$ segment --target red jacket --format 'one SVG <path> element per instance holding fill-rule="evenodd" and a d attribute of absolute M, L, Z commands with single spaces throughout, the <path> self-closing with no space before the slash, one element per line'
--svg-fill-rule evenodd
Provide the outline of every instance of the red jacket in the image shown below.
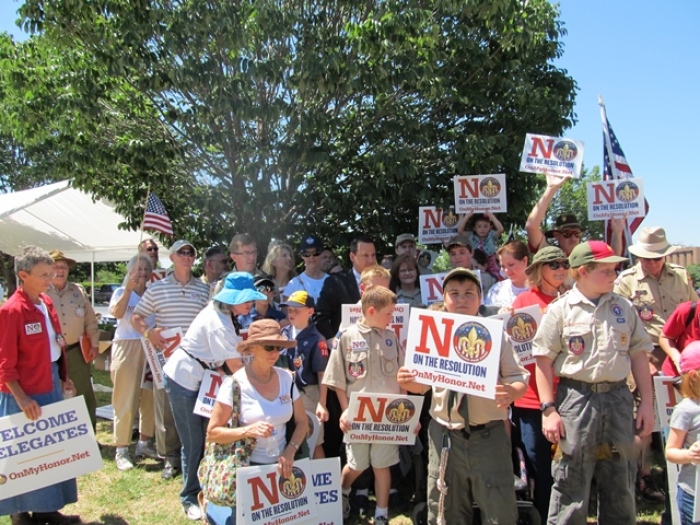
<path fill-rule="evenodd" d="M 19 288 L 0 308 L 0 391 L 8 393 L 7 381 L 17 380 L 27 395 L 48 393 L 53 389 L 50 344 L 44 315 L 23 290 Z M 40 294 L 47 307 L 55 333 L 61 334 L 60 324 L 52 302 L 46 294 Z M 58 362 L 60 380 L 65 381 L 67 377 L 65 351 L 63 347 Z"/>

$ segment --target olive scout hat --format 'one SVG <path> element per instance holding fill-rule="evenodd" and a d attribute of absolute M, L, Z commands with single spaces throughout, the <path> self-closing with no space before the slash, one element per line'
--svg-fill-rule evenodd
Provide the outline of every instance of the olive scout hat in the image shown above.
<path fill-rule="evenodd" d="M 533 256 L 531 264 L 525 269 L 525 274 L 530 275 L 538 265 L 559 260 L 566 260 L 568 259 L 564 252 L 560 248 L 553 246 L 548 246 L 541 249 Z"/>
<path fill-rule="evenodd" d="M 481 291 L 481 285 L 480 280 L 476 273 L 471 270 L 462 267 L 458 267 L 448 272 L 445 276 L 442 286 L 443 293 L 448 282 L 453 279 L 462 277 L 473 281 L 478 287 Z"/>
<path fill-rule="evenodd" d="M 74 267 L 77 264 L 75 260 L 67 257 L 59 250 L 55 249 L 50 252 L 50 256 L 55 262 L 64 261 L 68 266 L 70 268 Z"/>
<path fill-rule="evenodd" d="M 553 230 L 547 230 L 545 233 L 545 237 L 549 238 L 553 237 L 555 232 L 568 229 L 576 229 L 583 230 L 582 226 L 579 222 L 575 215 L 571 214 L 562 214 L 556 218 L 555 222 L 555 226 Z"/>
<path fill-rule="evenodd" d="M 629 261 L 628 259 L 616 255 L 611 247 L 602 241 L 586 241 L 576 246 L 572 251 L 568 259 L 572 268 L 580 267 L 590 263 L 616 263 Z"/>

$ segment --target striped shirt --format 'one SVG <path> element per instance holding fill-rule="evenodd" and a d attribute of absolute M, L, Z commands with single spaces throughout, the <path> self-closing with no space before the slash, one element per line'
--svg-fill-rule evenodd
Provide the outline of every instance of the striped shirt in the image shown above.
<path fill-rule="evenodd" d="M 153 283 L 146 291 L 133 312 L 145 319 L 151 314 L 155 314 L 155 326 L 163 328 L 169 328 L 180 327 L 185 333 L 197 315 L 206 305 L 209 299 L 209 287 L 195 277 L 191 277 L 188 283 L 182 286 L 176 279 L 172 273 L 163 279 Z"/>

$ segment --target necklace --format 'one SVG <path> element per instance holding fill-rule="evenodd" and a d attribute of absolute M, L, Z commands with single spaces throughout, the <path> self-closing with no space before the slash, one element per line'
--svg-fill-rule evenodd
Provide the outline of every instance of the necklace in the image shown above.
<path fill-rule="evenodd" d="M 265 380 L 260 379 L 257 375 L 252 369 L 252 367 L 246 367 L 247 372 L 249 376 L 257 382 L 261 384 L 267 384 L 272 380 L 273 376 L 273 371 L 271 368 L 269 372 L 269 377 Z"/>

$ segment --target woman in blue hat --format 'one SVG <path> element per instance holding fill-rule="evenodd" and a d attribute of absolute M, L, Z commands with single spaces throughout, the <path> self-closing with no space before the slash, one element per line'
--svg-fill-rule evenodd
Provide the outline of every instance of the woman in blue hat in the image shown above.
<path fill-rule="evenodd" d="M 232 272 L 226 277 L 223 287 L 193 321 L 180 345 L 169 358 L 164 368 L 164 385 L 169 398 L 176 426 L 182 445 L 181 453 L 182 457 L 183 488 L 180 497 L 187 517 L 192 520 L 200 520 L 202 514 L 197 499 L 200 487 L 197 475 L 197 470 L 203 455 L 208 419 L 193 413 L 202 381 L 206 370 L 213 370 L 222 375 L 228 375 L 243 367 L 242 355 L 236 350 L 238 343 L 242 341 L 241 327 L 237 320 L 237 316 L 248 314 L 255 300 L 265 300 L 266 296 L 255 289 L 252 275 L 245 272 Z"/>

